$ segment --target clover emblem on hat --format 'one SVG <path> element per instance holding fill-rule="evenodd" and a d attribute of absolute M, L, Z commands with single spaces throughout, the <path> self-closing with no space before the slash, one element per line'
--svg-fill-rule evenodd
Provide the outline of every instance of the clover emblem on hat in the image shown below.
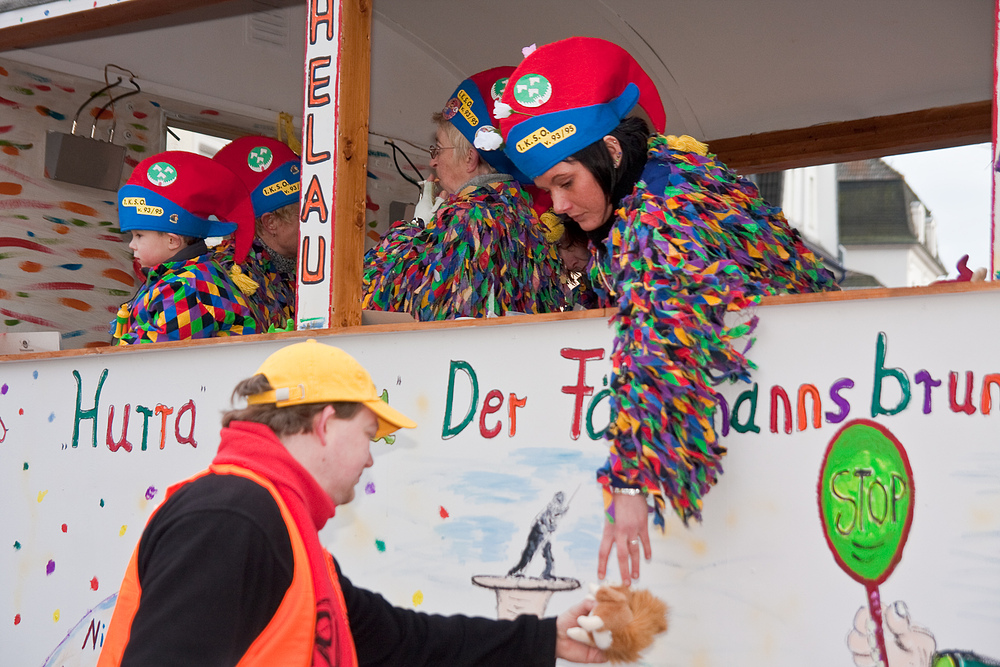
<path fill-rule="evenodd" d="M 273 154 L 271 150 L 265 146 L 257 146 L 248 153 L 247 158 L 247 163 L 250 169 L 258 173 L 266 170 L 271 164 L 273 160 Z"/>
<path fill-rule="evenodd" d="M 147 171 L 147 179 L 154 185 L 161 187 L 165 187 L 173 183 L 177 179 L 178 175 L 177 170 L 170 164 L 166 162 L 157 162 L 151 165 Z"/>
<path fill-rule="evenodd" d="M 514 90 L 514 97 L 517 102 L 526 107 L 537 107 L 542 105 L 550 99 L 552 94 L 552 87 L 547 78 L 539 74 L 525 74 L 516 82 Z"/>
<path fill-rule="evenodd" d="M 501 98 L 508 81 L 508 77 L 503 77 L 495 81 L 490 90 L 491 98 L 495 101 L 499 101 Z"/>

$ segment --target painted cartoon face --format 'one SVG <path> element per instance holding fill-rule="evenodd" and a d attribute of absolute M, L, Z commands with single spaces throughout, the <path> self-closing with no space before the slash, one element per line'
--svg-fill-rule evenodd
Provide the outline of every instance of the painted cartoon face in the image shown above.
<path fill-rule="evenodd" d="M 886 579 L 900 559 L 912 519 L 914 490 L 911 470 L 902 446 L 891 433 L 875 422 L 857 420 L 845 426 L 834 438 L 828 448 L 821 471 L 818 490 L 821 516 L 828 543 L 838 563 L 847 573 L 861 583 L 877 585 Z"/>
<path fill-rule="evenodd" d="M 156 231 L 133 230 L 129 247 L 133 252 L 135 258 L 143 268 L 152 268 L 170 259 L 177 251 L 171 248 L 169 234 Z"/>
<path fill-rule="evenodd" d="M 553 205 L 553 211 L 557 214 L 567 215 L 577 222 L 584 231 L 592 231 L 602 226 L 612 213 L 612 206 L 603 190 L 589 170 L 581 163 L 574 161 L 561 161 L 540 176 L 534 179 L 535 185 L 551 194 Z"/>

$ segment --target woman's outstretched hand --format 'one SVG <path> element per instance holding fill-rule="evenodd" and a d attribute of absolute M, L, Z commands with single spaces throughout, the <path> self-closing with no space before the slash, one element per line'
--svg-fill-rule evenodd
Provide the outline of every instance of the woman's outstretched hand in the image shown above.
<path fill-rule="evenodd" d="M 598 568 L 598 579 L 602 580 L 606 578 L 607 564 L 612 548 L 616 548 L 623 585 L 629 585 L 633 579 L 639 579 L 640 561 L 640 545 L 647 561 L 651 558 L 651 547 L 648 530 L 648 511 L 645 497 L 641 495 L 633 495 L 615 494 L 613 502 L 615 521 L 611 522 L 606 519 L 599 551 Z"/>

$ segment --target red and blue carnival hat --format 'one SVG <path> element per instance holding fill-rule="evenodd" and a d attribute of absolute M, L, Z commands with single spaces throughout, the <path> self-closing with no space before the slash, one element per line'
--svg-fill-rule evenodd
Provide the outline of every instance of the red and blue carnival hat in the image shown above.
<path fill-rule="evenodd" d="M 197 238 L 223 236 L 235 232 L 235 258 L 238 263 L 245 259 L 254 235 L 254 218 L 245 186 L 229 169 L 205 156 L 183 151 L 167 151 L 143 160 L 136 166 L 127 182 L 118 192 L 119 227 L 122 231 L 141 230 L 159 231 Z"/>
<path fill-rule="evenodd" d="M 559 162 L 605 136 L 621 122 L 637 104 L 646 112 L 656 132 L 664 132 L 666 117 L 656 86 L 635 59 L 622 47 L 603 39 L 583 37 L 573 37 L 540 47 L 526 57 L 511 75 L 501 100 L 500 125 L 507 155 L 522 172 L 533 180 Z"/>
<path fill-rule="evenodd" d="M 530 183 L 530 179 L 520 172 L 503 150 L 504 146 L 497 119 L 494 113 L 495 104 L 501 99 L 509 77 L 516 69 L 510 66 L 502 66 L 486 70 L 473 75 L 463 81 L 452 94 L 441 113 L 446 120 L 450 121 L 477 150 L 484 160 L 499 172 L 509 174 L 522 183 Z"/>
<path fill-rule="evenodd" d="M 285 143 L 273 138 L 262 136 L 249 136 L 236 139 L 218 151 L 213 159 L 228 168 L 241 179 L 250 194 L 255 217 L 259 217 L 268 212 L 272 212 L 289 204 L 299 204 L 301 185 L 300 158 Z"/>

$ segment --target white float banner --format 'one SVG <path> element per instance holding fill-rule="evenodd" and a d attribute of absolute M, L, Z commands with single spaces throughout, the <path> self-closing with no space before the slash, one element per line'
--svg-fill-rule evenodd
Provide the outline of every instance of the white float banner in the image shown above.
<path fill-rule="evenodd" d="M 853 665 L 845 639 L 866 599 L 865 589 L 838 566 L 823 534 L 816 489 L 826 446 L 851 419 L 871 419 L 898 438 L 912 467 L 913 519 L 900 562 L 880 588 L 883 608 L 904 600 L 913 623 L 928 628 L 938 649 L 963 649 L 1000 659 L 1000 413 L 1000 351 L 982 337 L 1000 329 L 1000 290 L 956 294 L 762 307 L 751 355 L 758 365 L 753 384 L 722 387 L 731 415 L 722 441 L 729 449 L 721 482 L 705 498 L 704 523 L 687 528 L 671 514 L 664 533 L 653 533 L 653 562 L 643 564 L 638 585 L 650 588 L 670 605 L 670 629 L 644 657 L 647 665 Z M 593 582 L 604 511 L 594 472 L 604 461 L 611 331 L 603 318 L 537 323 L 441 328 L 320 338 L 345 349 L 371 371 L 379 391 L 420 425 L 372 445 L 375 464 L 363 474 L 354 502 L 339 509 L 320 537 L 355 584 L 380 592 L 393 604 L 426 612 L 498 617 L 497 585 L 519 561 L 533 523 L 560 491 L 569 507 L 550 535 L 554 583 L 540 579 L 546 559 L 537 552 L 523 573 L 548 616 L 562 611 L 585 594 L 566 581 Z M 5 663 L 21 665 L 93 664 L 103 639 L 115 594 L 145 521 L 169 485 L 206 467 L 216 451 L 220 416 L 235 385 L 285 342 L 234 342 L 209 345 L 11 362 L 0 364 L 0 545 L 0 637 Z M 888 497 L 870 481 L 858 492 L 840 486 L 842 516 L 886 522 Z"/>

